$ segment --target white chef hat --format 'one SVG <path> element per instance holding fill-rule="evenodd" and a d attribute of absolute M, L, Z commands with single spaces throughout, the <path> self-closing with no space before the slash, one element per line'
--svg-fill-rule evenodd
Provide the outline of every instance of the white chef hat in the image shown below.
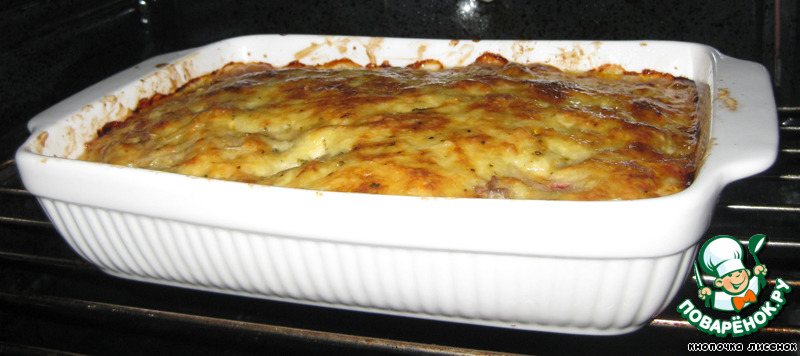
<path fill-rule="evenodd" d="M 708 240 L 703 246 L 700 251 L 700 258 L 701 266 L 708 274 L 713 275 L 718 278 L 734 271 L 740 270 L 745 268 L 743 264 L 743 249 L 739 241 L 730 236 L 722 235 Z"/>

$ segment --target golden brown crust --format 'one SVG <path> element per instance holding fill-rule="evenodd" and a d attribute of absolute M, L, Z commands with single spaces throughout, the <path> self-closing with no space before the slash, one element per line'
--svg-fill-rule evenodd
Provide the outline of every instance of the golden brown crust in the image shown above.
<path fill-rule="evenodd" d="M 585 73 L 568 73 L 547 65 L 510 63 L 504 58 L 487 52 L 471 66 L 443 70 L 437 61 L 422 61 L 403 69 L 385 64 L 363 68 L 345 59 L 314 67 L 297 62 L 279 70 L 267 64 L 231 64 L 209 76 L 196 79 L 172 95 L 149 98 L 126 121 L 109 123 L 88 146 L 82 159 L 226 180 L 319 190 L 421 196 L 578 200 L 638 199 L 672 194 L 687 188 L 694 176 L 699 131 L 697 89 L 692 81 L 652 71 L 628 72 L 618 66 L 606 65 Z"/>

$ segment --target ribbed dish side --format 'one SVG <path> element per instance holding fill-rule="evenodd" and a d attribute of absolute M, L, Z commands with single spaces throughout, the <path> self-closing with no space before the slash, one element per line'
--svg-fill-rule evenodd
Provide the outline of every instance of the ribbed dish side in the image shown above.
<path fill-rule="evenodd" d="M 41 198 L 41 202 L 54 224 L 68 242 L 81 256 L 113 274 L 129 275 L 133 278 L 252 295 L 293 299 L 299 301 L 382 310 L 392 312 L 451 317 L 479 323 L 484 321 L 573 329 L 614 330 L 644 324 L 670 301 L 686 274 L 694 249 L 659 258 L 635 259 L 573 259 L 406 249 L 315 241 L 228 230 L 106 210 Z"/>

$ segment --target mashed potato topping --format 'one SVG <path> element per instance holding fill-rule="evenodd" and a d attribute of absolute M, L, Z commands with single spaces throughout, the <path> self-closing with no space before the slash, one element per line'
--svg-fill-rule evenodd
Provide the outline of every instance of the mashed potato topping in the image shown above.
<path fill-rule="evenodd" d="M 315 190 L 421 196 L 567 200 L 607 200 L 658 197 L 680 192 L 692 182 L 697 166 L 700 123 L 697 85 L 690 80 L 652 71 L 633 73 L 611 64 L 581 73 L 565 72 L 549 65 L 512 63 L 499 56 L 487 53 L 468 66 L 444 69 L 426 62 L 407 67 L 375 66 L 362 67 L 344 59 L 316 67 L 295 63 L 280 69 L 264 63 L 231 64 L 207 76 L 196 79 L 174 93 L 144 100 L 128 119 L 107 124 L 88 145 L 81 159 L 218 179 Z"/>

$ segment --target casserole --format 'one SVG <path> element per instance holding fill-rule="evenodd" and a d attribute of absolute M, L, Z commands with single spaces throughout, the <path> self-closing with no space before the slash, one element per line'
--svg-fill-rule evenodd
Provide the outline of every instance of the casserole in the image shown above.
<path fill-rule="evenodd" d="M 145 99 L 127 119 L 107 123 L 78 159 L 240 182 L 315 190 L 413 196 L 558 200 L 613 200 L 650 198 L 679 192 L 691 183 L 701 151 L 697 153 L 706 111 L 707 85 L 698 88 L 688 79 L 650 72 L 630 73 L 609 65 L 587 72 L 566 72 L 542 64 L 522 65 L 485 52 L 471 65 L 432 71 L 412 68 L 420 63 L 430 66 L 433 60 L 418 62 L 408 67 L 366 68 L 338 59 L 321 68 L 296 65 L 280 69 L 264 63 L 232 63 L 208 76 L 198 77 L 172 94 Z"/>
<path fill-rule="evenodd" d="M 112 275 L 150 282 L 310 304 L 485 325 L 584 334 L 618 334 L 637 329 L 667 305 L 686 276 L 697 243 L 707 227 L 719 193 L 727 183 L 760 172 L 771 165 L 777 153 L 777 117 L 769 77 L 761 65 L 724 56 L 708 46 L 680 42 L 461 41 L 323 36 L 264 35 L 235 38 L 197 48 L 156 57 L 94 85 L 30 120 L 31 136 L 17 152 L 17 162 L 25 187 L 37 196 L 49 217 L 68 243 L 83 257 Z M 486 51 L 523 63 L 540 62 L 571 70 L 586 70 L 610 63 L 635 72 L 647 69 L 683 76 L 708 86 L 715 99 L 709 102 L 710 118 L 706 155 L 693 184 L 680 193 L 664 197 L 625 201 L 557 201 L 426 198 L 315 191 L 254 185 L 78 161 L 83 145 L 108 121 L 124 118 L 140 99 L 172 91 L 194 78 L 233 62 L 265 61 L 281 66 L 297 59 L 312 65 L 344 57 L 361 64 L 387 62 L 399 66 L 434 57 L 447 67 L 469 63 Z"/>

